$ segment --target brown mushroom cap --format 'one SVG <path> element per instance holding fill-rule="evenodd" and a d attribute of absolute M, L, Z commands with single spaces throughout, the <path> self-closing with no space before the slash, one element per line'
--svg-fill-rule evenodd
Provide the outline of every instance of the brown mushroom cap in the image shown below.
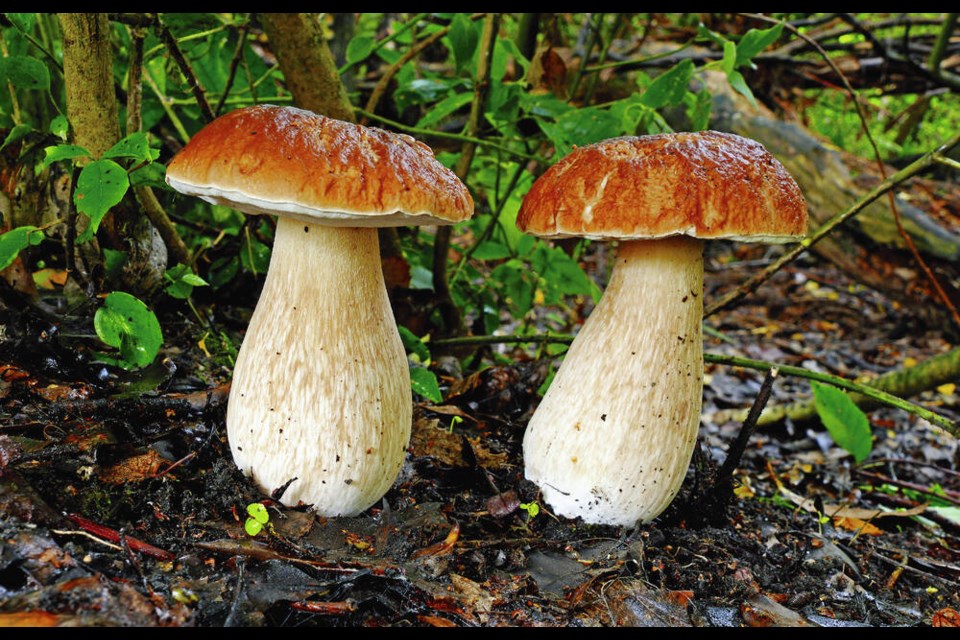
<path fill-rule="evenodd" d="M 337 120 L 293 107 L 258 105 L 231 111 L 202 128 L 168 165 L 166 180 L 175 190 L 249 213 L 289 215 L 308 222 L 342 226 L 388 226 L 426 224 L 454 224 L 472 216 L 473 200 L 463 183 L 435 158 L 430 147 L 408 136 Z"/>
<path fill-rule="evenodd" d="M 613 138 L 576 149 L 547 170 L 528 191 L 517 218 L 517 226 L 524 232 L 545 237 L 583 237 L 597 239 L 639 239 L 684 234 L 700 238 L 784 242 L 795 240 L 806 233 L 807 207 L 800 189 L 782 165 L 758 142 L 732 134 L 706 131 Z"/>

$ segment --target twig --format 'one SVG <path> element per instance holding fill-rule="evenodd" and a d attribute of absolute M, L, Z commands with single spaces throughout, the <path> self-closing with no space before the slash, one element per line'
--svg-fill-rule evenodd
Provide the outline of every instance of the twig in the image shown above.
<path fill-rule="evenodd" d="M 454 141 L 471 143 L 503 152 L 524 160 L 543 162 L 542 157 L 518 151 L 489 140 L 462 134 L 422 128 L 405 124 L 379 115 L 364 109 L 356 108 L 355 112 L 361 116 L 363 121 L 375 120 L 396 130 L 406 132 L 421 137 L 432 137 Z"/>
<path fill-rule="evenodd" d="M 67 514 L 66 518 L 85 531 L 114 543 L 122 543 L 121 538 L 124 538 L 129 548 L 139 553 L 143 553 L 162 561 L 171 561 L 176 558 L 175 554 L 128 536 L 122 536 L 116 530 L 94 522 L 77 514 Z"/>
<path fill-rule="evenodd" d="M 171 31 L 158 16 L 156 20 L 157 30 L 162 41 L 170 52 L 171 56 L 185 78 L 197 102 L 205 121 L 209 122 L 215 119 L 215 115 L 206 98 L 205 91 L 203 87 L 183 53 Z"/>
<path fill-rule="evenodd" d="M 432 44 L 446 35 L 450 31 L 450 26 L 441 28 L 412 47 L 387 69 L 384 74 L 375 85 L 363 111 L 371 113 L 375 112 L 380 99 L 387 89 L 391 81 L 404 65 Z M 485 13 L 478 13 L 470 16 L 471 21 L 483 17 Z M 366 114 L 359 123 L 367 125 Z"/>
<path fill-rule="evenodd" d="M 943 489 L 941 493 L 932 491 L 930 487 L 892 478 L 882 474 L 861 469 L 855 467 L 854 471 L 857 475 L 883 484 L 896 486 L 949 502 L 955 505 L 960 505 L 960 492 Z"/>
<path fill-rule="evenodd" d="M 432 280 L 437 305 L 448 333 L 462 333 L 462 314 L 452 298 L 447 274 L 452 226 L 443 226 L 437 230 L 434 239 L 432 273 Z M 497 36 L 498 14 L 492 13 L 486 15 L 479 45 L 478 61 L 474 82 L 474 93 L 465 133 L 472 138 L 476 138 L 479 130 L 484 106 L 489 89 L 489 74 Z M 461 145 L 460 157 L 455 168 L 455 173 L 461 180 L 465 181 L 474 157 L 477 145 L 473 142 L 466 142 Z"/>
<path fill-rule="evenodd" d="M 773 384 L 779 372 L 778 367 L 772 367 L 767 372 L 761 387 L 748 414 L 741 427 L 737 437 L 729 446 L 727 456 L 717 474 L 717 481 L 718 485 L 732 478 L 734 472 L 742 457 L 750 438 L 756 429 L 757 422 L 772 393 Z"/>
<path fill-rule="evenodd" d="M 132 191 L 148 219 L 158 232 L 166 247 L 169 255 L 176 262 L 190 265 L 190 253 L 169 217 L 150 187 L 146 186 L 135 186 Z M 126 130 L 128 135 L 138 132 L 142 129 L 142 79 L 144 34 L 142 28 L 136 27 L 130 29 L 132 42 L 128 73 L 127 112 Z"/>
<path fill-rule="evenodd" d="M 960 437 L 960 427 L 953 421 L 926 408 L 878 389 L 834 375 L 811 371 L 807 369 L 738 357 L 705 353 L 704 362 L 748 368 L 763 371 L 777 368 L 782 374 L 826 383 L 842 389 L 860 394 L 885 405 L 897 408 L 917 416 L 943 429 L 956 437 Z"/>
<path fill-rule="evenodd" d="M 220 97 L 214 110 L 214 116 L 219 115 L 222 110 L 236 76 L 239 64 L 243 58 L 243 54 L 246 43 L 247 25 L 242 25 L 238 31 L 238 41 L 231 63 L 227 78 Z"/>
<path fill-rule="evenodd" d="M 943 429 L 953 435 L 960 437 L 960 426 L 949 419 L 925 408 L 876 388 L 834 375 L 817 372 L 802 368 L 734 356 L 709 353 L 704 353 L 704 362 L 754 369 L 761 371 L 778 370 L 780 374 L 823 382 L 842 389 L 860 394 L 882 404 L 900 409 L 917 416 Z M 490 344 L 537 343 L 571 344 L 573 336 L 541 335 L 524 336 L 473 336 L 430 341 L 437 346 L 456 346 Z"/>

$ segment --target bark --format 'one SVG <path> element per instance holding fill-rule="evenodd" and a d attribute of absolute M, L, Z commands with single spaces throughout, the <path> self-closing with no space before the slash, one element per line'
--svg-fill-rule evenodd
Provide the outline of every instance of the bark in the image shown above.
<path fill-rule="evenodd" d="M 300 13 L 263 13 L 261 20 L 273 51 L 278 59 L 287 87 L 293 95 L 296 103 L 301 107 L 329 117 L 351 122 L 355 121 L 354 111 L 340 77 L 330 49 L 314 14 Z"/>
<path fill-rule="evenodd" d="M 63 39 L 64 77 L 68 118 L 70 122 L 73 142 L 86 148 L 96 159 L 120 139 L 118 106 L 114 82 L 109 20 L 106 13 L 59 13 Z M 149 222 L 137 209 L 132 193 L 104 217 L 97 236 L 103 246 L 126 252 L 127 258 L 118 286 L 140 296 L 149 296 L 161 283 L 167 259 L 166 249 L 159 235 Z"/>

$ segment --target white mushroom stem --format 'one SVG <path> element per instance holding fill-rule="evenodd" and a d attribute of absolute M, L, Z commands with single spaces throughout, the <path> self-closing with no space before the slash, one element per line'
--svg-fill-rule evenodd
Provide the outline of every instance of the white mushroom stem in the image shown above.
<path fill-rule="evenodd" d="M 523 445 L 526 477 L 541 488 L 543 497 L 556 514 L 596 524 L 631 525 L 652 520 L 666 508 L 678 492 L 686 474 L 698 434 L 702 394 L 702 288 L 703 272 L 702 241 L 684 236 L 621 243 L 610 281 L 601 299 L 574 340 L 544 398 L 527 426 Z"/>
<path fill-rule="evenodd" d="M 376 229 L 319 226 L 281 216 L 278 221 L 269 271 L 236 362 L 227 413 L 228 436 L 234 460 L 268 494 L 292 480 L 280 499 L 286 505 L 313 504 L 321 516 L 357 515 L 380 499 L 399 475 L 411 431 L 412 408 L 408 362 L 396 325 L 383 280 Z"/>

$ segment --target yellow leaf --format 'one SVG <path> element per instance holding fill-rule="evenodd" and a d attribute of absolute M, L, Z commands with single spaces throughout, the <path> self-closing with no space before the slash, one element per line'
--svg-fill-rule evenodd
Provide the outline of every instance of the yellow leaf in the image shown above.
<path fill-rule="evenodd" d="M 944 395 L 954 395 L 956 388 L 956 384 L 952 383 L 946 383 L 941 385 L 936 388 L 938 392 Z"/>
<path fill-rule="evenodd" d="M 857 531 L 863 534 L 870 535 L 879 535 L 883 533 L 881 529 L 866 521 L 850 517 L 835 518 L 833 522 L 837 526 L 853 531 Z"/>
<path fill-rule="evenodd" d="M 208 334 L 204 334 L 204 336 L 199 340 L 197 344 L 198 346 L 208 358 L 212 356 L 207 349 L 205 345 L 205 339 Z"/>
<path fill-rule="evenodd" d="M 908 356 L 903 361 L 902 365 L 906 368 L 910 368 L 916 366 L 917 360 L 913 358 Z"/>

